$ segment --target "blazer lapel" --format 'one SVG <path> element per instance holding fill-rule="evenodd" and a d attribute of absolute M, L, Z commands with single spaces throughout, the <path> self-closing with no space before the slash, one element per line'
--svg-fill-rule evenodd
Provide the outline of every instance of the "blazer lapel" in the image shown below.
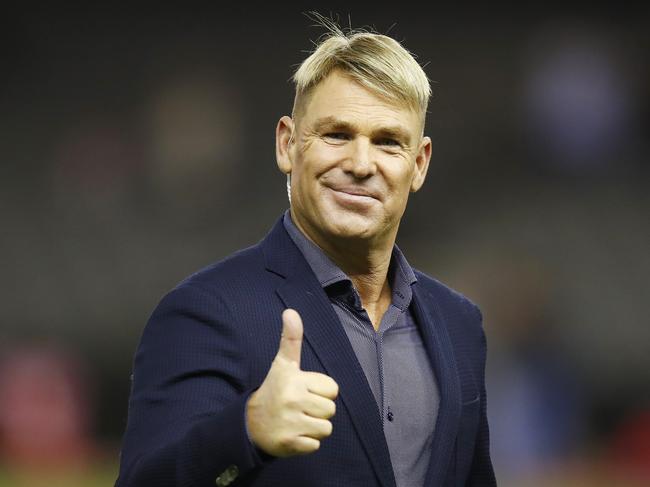
<path fill-rule="evenodd" d="M 443 486 L 452 459 L 451 455 L 454 450 L 461 412 L 461 394 L 454 353 L 451 341 L 447 329 L 447 324 L 435 298 L 416 284 L 413 288 L 413 309 L 416 320 L 420 327 L 424 343 L 427 349 L 438 384 L 440 396 L 440 404 L 434 432 L 434 437 L 429 465 L 426 477 L 425 485 L 438 486 Z"/>
<path fill-rule="evenodd" d="M 286 232 L 280 221 L 268 236 L 264 250 L 268 269 L 285 277 L 285 282 L 276 290 L 285 305 L 298 311 L 302 318 L 304 329 L 304 337 L 329 375 L 338 383 L 340 400 L 349 413 L 356 431 L 381 484 L 386 487 L 395 487 L 394 474 L 378 408 L 365 376 L 350 343 L 326 294 L 306 261 Z"/>

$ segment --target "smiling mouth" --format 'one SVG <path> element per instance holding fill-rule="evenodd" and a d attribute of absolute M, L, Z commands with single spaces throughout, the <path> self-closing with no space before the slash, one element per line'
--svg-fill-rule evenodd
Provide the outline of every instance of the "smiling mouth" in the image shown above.
<path fill-rule="evenodd" d="M 366 207 L 375 203 L 379 200 L 376 197 L 366 191 L 360 190 L 356 188 L 337 188 L 327 187 L 333 194 L 336 200 L 341 204 L 345 206 L 362 207 Z"/>
<path fill-rule="evenodd" d="M 360 188 L 350 187 L 327 187 L 332 191 L 346 196 L 363 198 L 366 199 L 373 199 L 378 200 L 378 198 L 373 194 L 365 190 Z"/>

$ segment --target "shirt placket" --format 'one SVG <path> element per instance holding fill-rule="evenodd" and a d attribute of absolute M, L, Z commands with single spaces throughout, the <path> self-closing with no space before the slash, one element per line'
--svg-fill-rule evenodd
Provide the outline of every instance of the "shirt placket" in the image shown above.
<path fill-rule="evenodd" d="M 382 318 L 378 331 L 375 331 L 367 313 L 359 304 L 360 302 L 358 296 L 355 291 L 351 290 L 348 295 L 346 300 L 341 303 L 346 310 L 358 323 L 372 334 L 375 349 L 378 371 L 380 390 L 380 403 L 378 406 L 381 412 L 382 427 L 385 428 L 385 421 L 387 418 L 390 423 L 394 421 L 395 415 L 390 406 L 388 397 L 390 392 L 386 390 L 385 380 L 384 347 L 384 337 L 398 321 L 401 310 L 391 304 Z"/>

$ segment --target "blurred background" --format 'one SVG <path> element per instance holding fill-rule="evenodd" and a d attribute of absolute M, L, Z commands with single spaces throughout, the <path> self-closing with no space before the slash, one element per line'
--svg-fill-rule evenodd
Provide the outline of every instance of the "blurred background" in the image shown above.
<path fill-rule="evenodd" d="M 111 7 L 6 10 L 0 35 L 0 253 L 2 317 L 0 331 L 0 486 L 110 486 L 116 479 L 120 444 L 126 421 L 132 359 L 145 322 L 162 295 L 190 273 L 262 238 L 287 206 L 285 180 L 275 167 L 274 130 L 277 119 L 291 110 L 293 95 L 289 77 L 323 31 L 304 16 L 302 5 L 225 8 L 216 3 L 137 10 Z M 649 17 L 643 10 L 564 7 L 479 8 L 439 6 L 381 9 L 329 5 L 320 13 L 338 15 L 342 24 L 388 32 L 418 56 L 434 85 L 426 129 L 433 141 L 433 161 L 425 187 L 412 198 L 397 241 L 413 265 L 461 291 L 482 307 L 488 341 L 488 394 L 494 464 L 501 486 L 650 486 L 650 330 L 647 307 L 650 296 L 650 186 L 650 94 Z"/>

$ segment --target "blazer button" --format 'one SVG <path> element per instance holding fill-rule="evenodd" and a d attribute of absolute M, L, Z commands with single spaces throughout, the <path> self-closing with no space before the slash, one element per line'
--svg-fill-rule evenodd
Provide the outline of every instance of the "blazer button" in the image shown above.
<path fill-rule="evenodd" d="M 215 483 L 217 487 L 226 487 L 234 481 L 238 475 L 239 471 L 237 465 L 231 465 L 226 469 L 215 479 Z"/>

